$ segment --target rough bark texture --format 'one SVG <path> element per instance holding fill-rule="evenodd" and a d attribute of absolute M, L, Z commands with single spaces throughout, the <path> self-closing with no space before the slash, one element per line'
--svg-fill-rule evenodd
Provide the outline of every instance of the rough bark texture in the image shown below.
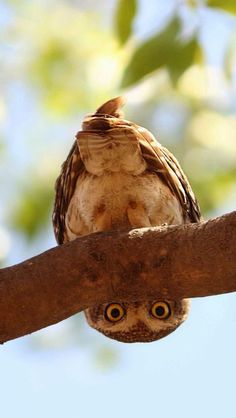
<path fill-rule="evenodd" d="M 88 235 L 62 246 L 54 248 L 17 265 L 0 270 L 0 343 L 19 337 L 60 321 L 92 305 L 109 301 L 136 300 L 151 297 L 175 299 L 187 297 L 199 297 L 236 291 L 236 211 L 219 218 L 198 224 L 124 231 L 116 231 Z"/>

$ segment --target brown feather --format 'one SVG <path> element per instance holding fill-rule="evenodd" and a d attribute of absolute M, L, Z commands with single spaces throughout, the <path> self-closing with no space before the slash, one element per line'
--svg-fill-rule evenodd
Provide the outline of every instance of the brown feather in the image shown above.
<path fill-rule="evenodd" d="M 136 126 L 136 128 L 141 136 L 139 142 L 143 157 L 147 163 L 148 167 L 148 170 L 156 172 L 163 182 L 167 184 L 175 195 L 177 196 L 181 204 L 185 217 L 192 223 L 200 221 L 201 217 L 200 207 L 189 183 L 177 160 L 170 151 L 169 151 L 159 143 L 156 140 L 150 132 L 143 128 Z"/>
<path fill-rule="evenodd" d="M 123 114 L 121 110 L 120 109 L 125 103 L 125 101 L 123 97 L 119 96 L 115 98 L 108 101 L 101 106 L 97 109 L 95 114 L 98 114 L 105 115 L 105 114 L 117 117 L 118 118 L 124 117 L 123 116 Z"/>
<path fill-rule="evenodd" d="M 178 162 L 172 154 L 157 141 L 149 131 L 139 126 L 121 118 L 120 107 L 125 103 L 120 96 L 107 102 L 97 109 L 95 114 L 87 116 L 83 123 L 83 130 L 76 135 L 78 141 L 83 135 L 89 135 L 89 130 L 94 136 L 95 130 L 100 136 L 107 135 L 112 138 L 112 134 L 120 130 L 120 135 L 127 136 L 137 137 L 139 145 L 143 158 L 147 164 L 147 170 L 156 173 L 159 177 L 170 189 L 180 202 L 186 222 L 197 222 L 201 220 L 200 208 L 189 183 Z M 62 244 L 68 240 L 65 223 L 66 213 L 75 189 L 77 180 L 80 175 L 86 171 L 82 161 L 77 142 L 75 141 L 66 160 L 63 165 L 55 186 L 56 194 L 53 215 L 53 224 L 55 234 L 58 244 Z"/>
<path fill-rule="evenodd" d="M 73 195 L 78 177 L 85 171 L 84 166 L 80 156 L 76 140 L 73 145 L 65 162 L 63 163 L 60 174 L 56 181 L 55 188 L 56 193 L 53 213 L 53 217 L 52 217 L 55 236 L 58 244 L 62 244 L 68 241 L 66 234 L 65 222 L 66 214 L 70 201 Z"/>

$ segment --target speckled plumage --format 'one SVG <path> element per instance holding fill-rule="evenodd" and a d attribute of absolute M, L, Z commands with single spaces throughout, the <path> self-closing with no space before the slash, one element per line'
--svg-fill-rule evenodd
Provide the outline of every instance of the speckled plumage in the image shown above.
<path fill-rule="evenodd" d="M 67 158 L 62 167 L 62 171 L 56 183 L 56 196 L 53 217 L 55 235 L 59 244 L 72 240 L 79 236 L 99 231 L 123 228 L 133 228 L 154 226 L 164 224 L 180 224 L 200 221 L 200 209 L 186 177 L 174 156 L 156 140 L 149 131 L 122 118 L 120 107 L 123 103 L 122 99 L 118 97 L 104 104 L 92 115 L 86 117 Z M 105 316 L 106 304 L 86 309 L 86 317 L 90 325 L 102 332 L 107 336 L 125 342 L 152 341 L 170 333 L 186 318 L 188 310 L 188 301 L 167 301 L 171 309 L 171 316 L 166 319 L 156 319 L 150 313 L 151 302 L 140 302 L 125 304 L 122 308 L 125 312 L 122 318 L 116 322 L 109 321 Z"/>

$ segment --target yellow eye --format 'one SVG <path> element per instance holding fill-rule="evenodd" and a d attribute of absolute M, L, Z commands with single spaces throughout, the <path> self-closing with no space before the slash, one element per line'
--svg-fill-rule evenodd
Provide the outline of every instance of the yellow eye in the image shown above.
<path fill-rule="evenodd" d="M 171 310 L 169 304 L 166 302 L 158 301 L 153 304 L 151 308 L 151 315 L 158 319 L 166 319 L 170 316 L 171 312 Z"/>
<path fill-rule="evenodd" d="M 113 304 L 110 304 L 106 307 L 105 312 L 106 319 L 112 322 L 116 322 L 123 318 L 125 314 L 125 311 L 121 304 L 115 303 L 111 303 Z"/>

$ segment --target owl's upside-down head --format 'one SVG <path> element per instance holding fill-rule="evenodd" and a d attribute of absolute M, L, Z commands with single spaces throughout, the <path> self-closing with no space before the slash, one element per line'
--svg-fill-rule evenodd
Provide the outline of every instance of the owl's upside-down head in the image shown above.
<path fill-rule="evenodd" d="M 137 342 L 151 342 L 157 340 L 166 336 L 172 332 L 186 319 L 188 314 L 190 301 L 186 299 L 175 301 L 148 301 L 140 302 L 118 303 L 102 304 L 85 310 L 86 318 L 90 326 L 94 328 L 108 337 L 119 341 L 128 343 Z"/>

